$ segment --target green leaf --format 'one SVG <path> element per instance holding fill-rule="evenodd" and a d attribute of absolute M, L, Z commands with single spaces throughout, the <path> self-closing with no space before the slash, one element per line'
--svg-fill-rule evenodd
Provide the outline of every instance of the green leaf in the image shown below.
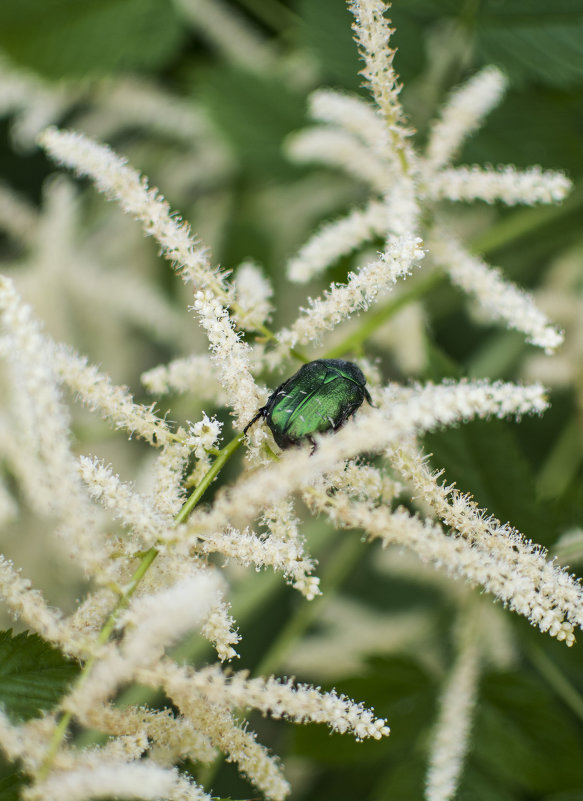
<path fill-rule="evenodd" d="M 581 83 L 583 79 L 583 8 L 579 0 L 558 0 L 550 4 L 545 0 L 506 0 L 502 3 L 497 0 L 486 0 L 481 4 L 477 19 L 476 38 L 477 50 L 482 62 L 499 64 L 515 83 L 521 83 L 534 80 L 548 85 L 565 88 Z"/>
<path fill-rule="evenodd" d="M 412 746 L 433 715 L 435 688 L 430 676 L 418 662 L 406 657 L 371 658 L 368 672 L 335 683 L 335 689 L 351 698 L 361 699 L 366 706 L 374 707 L 376 716 L 386 718 L 391 728 L 391 736 L 380 741 L 366 741 L 359 743 L 347 735 L 330 734 L 327 727 L 313 725 L 294 729 L 294 754 L 316 758 L 319 763 L 336 766 L 340 770 L 342 766 L 367 765 L 377 762 L 384 764 L 391 759 L 399 760 L 411 750 Z"/>
<path fill-rule="evenodd" d="M 378 779 L 372 794 L 373 801 L 395 801 L 395 799 L 403 799 L 409 801 L 419 801 L 424 798 L 424 788 L 427 770 L 427 762 L 423 755 L 412 750 L 408 753 L 404 754 L 402 759 L 388 767 Z"/>
<path fill-rule="evenodd" d="M 0 798 L 3 801 L 21 801 L 21 792 L 27 782 L 26 778 L 18 769 L 15 765 L 5 761 L 0 753 Z"/>
<path fill-rule="evenodd" d="M 554 530 L 549 519 L 549 508 L 537 499 L 531 468 L 520 447 L 511 422 L 496 420 L 480 420 L 462 425 L 456 429 L 431 433 L 424 438 L 425 450 L 433 454 L 431 461 L 433 467 L 446 469 L 445 479 L 448 483 L 454 481 L 461 492 L 469 492 L 480 507 L 485 508 L 502 522 L 508 521 L 530 538 L 547 546 L 554 541 Z"/>
<path fill-rule="evenodd" d="M 520 801 L 519 796 L 512 791 L 504 782 L 499 780 L 496 775 L 488 774 L 480 770 L 471 763 L 464 766 L 460 782 L 460 785 L 455 797 L 457 801 Z"/>
<path fill-rule="evenodd" d="M 302 0 L 300 11 L 303 23 L 300 32 L 301 41 L 316 59 L 322 72 L 324 81 L 339 85 L 346 89 L 356 91 L 362 83 L 362 78 L 358 74 L 362 67 L 356 45 L 352 38 L 351 25 L 354 19 L 344 2 L 336 0 Z"/>
<path fill-rule="evenodd" d="M 523 672 L 489 674 L 482 683 L 481 690 L 482 701 L 475 722 L 472 749 L 470 758 L 473 765 L 513 788 L 528 791 L 538 797 L 541 793 L 565 791 L 580 787 L 583 781 L 582 742 L 577 727 L 562 706 L 540 681 Z"/>
<path fill-rule="evenodd" d="M 581 173 L 581 128 L 583 124 L 583 111 L 579 92 L 575 90 L 568 92 L 555 89 L 526 86 L 510 88 L 501 103 L 489 116 L 484 126 L 473 136 L 467 139 L 459 158 L 459 163 L 512 163 L 519 167 L 525 167 L 538 163 L 546 168 L 566 170 L 572 178 Z M 541 232 L 535 228 L 528 237 L 534 245 L 542 233 L 545 237 L 551 236 L 549 252 L 556 253 L 557 248 L 566 245 L 568 231 L 558 229 L 554 219 L 551 225 Z M 568 215 L 572 200 L 568 199 L 564 206 L 564 215 Z M 574 215 L 580 220 L 580 207 L 574 210 Z M 527 209 L 531 213 L 541 213 L 538 209 Z M 575 226 L 571 229 L 579 235 L 579 229 Z M 524 236 L 519 245 L 526 244 Z M 520 210 L 524 216 L 527 210 Z M 529 252 L 526 257 L 536 254 Z"/>
<path fill-rule="evenodd" d="M 98 76 L 122 70 L 149 69 L 161 67 L 168 63 L 180 45 L 183 27 L 169 0 L 43 0 L 20 0 L 16 2 L 0 2 L 0 46 L 16 63 L 39 72 L 49 78 Z"/>
<path fill-rule="evenodd" d="M 53 707 L 79 672 L 79 666 L 66 658 L 58 651 L 35 634 L 24 633 L 14 636 L 11 630 L 0 632 L 0 704 L 13 720 L 28 720 Z"/>

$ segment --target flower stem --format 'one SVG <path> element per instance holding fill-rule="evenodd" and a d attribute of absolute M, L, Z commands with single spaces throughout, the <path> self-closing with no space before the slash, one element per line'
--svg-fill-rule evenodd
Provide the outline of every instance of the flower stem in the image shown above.
<path fill-rule="evenodd" d="M 276 339 L 276 335 L 273 331 L 263 324 L 254 329 L 259 333 L 268 341 Z M 305 363 L 307 363 L 311 360 L 296 348 L 291 347 L 289 350 L 291 356 Z"/>
<path fill-rule="evenodd" d="M 140 555 L 140 561 L 138 566 L 117 602 L 107 618 L 97 638 L 97 645 L 103 645 L 108 641 L 116 625 L 120 612 L 128 606 L 130 600 L 143 578 L 158 555 L 159 551 L 155 545 Z M 243 440 L 244 436 L 241 432 L 221 449 L 215 461 L 175 517 L 174 522 L 176 526 L 185 521 L 228 460 L 239 447 Z M 68 729 L 73 713 L 68 710 L 63 713 L 54 731 L 38 775 L 39 780 L 44 780 L 48 774 L 55 757 Z M 76 682 L 76 689 L 82 687 L 87 681 L 98 658 L 96 654 L 92 654 L 86 661 Z"/>
<path fill-rule="evenodd" d="M 554 691 L 580 720 L 583 720 L 583 697 L 577 689 L 554 662 L 550 659 L 539 645 L 530 644 L 527 649 L 528 656 L 533 664 L 542 676 Z"/>
<path fill-rule="evenodd" d="M 489 228 L 483 233 L 474 237 L 469 243 L 472 251 L 482 255 L 487 255 L 529 235 L 543 226 L 553 224 L 558 220 L 578 210 L 583 204 L 583 188 L 578 186 L 565 201 L 558 205 L 543 206 L 520 209 L 504 217 Z"/>
<path fill-rule="evenodd" d="M 119 614 L 128 604 L 143 577 L 158 554 L 158 550 L 154 545 L 142 556 L 140 562 L 129 583 L 124 593 L 118 600 L 115 606 L 109 615 L 97 638 L 97 645 L 102 645 L 106 643 L 115 627 Z M 72 718 L 72 712 L 68 710 L 61 717 L 52 737 L 42 765 L 39 771 L 39 779 L 43 780 L 47 775 L 54 758 L 65 735 Z M 86 682 L 98 657 L 94 653 L 87 660 L 76 683 L 76 689 L 82 687 Z"/>
<path fill-rule="evenodd" d="M 175 518 L 175 523 L 178 525 L 184 522 L 198 503 L 210 485 L 222 469 L 225 464 L 240 446 L 245 436 L 241 433 L 235 437 L 220 450 L 213 464 L 193 491 L 178 513 Z"/>
<path fill-rule="evenodd" d="M 343 541 L 334 551 L 321 575 L 323 594 L 310 602 L 302 603 L 295 614 L 291 617 L 272 642 L 270 647 L 254 670 L 254 675 L 268 675 L 274 672 L 293 646 L 317 617 L 323 604 L 329 601 L 351 571 L 362 552 L 362 543 L 357 536 L 348 536 Z"/>
<path fill-rule="evenodd" d="M 444 274 L 436 271 L 429 274 L 425 280 L 417 282 L 408 292 L 404 292 L 396 298 L 374 312 L 368 315 L 360 327 L 349 335 L 340 343 L 326 352 L 326 358 L 336 358 L 348 352 L 356 350 L 381 326 L 392 317 L 401 309 L 410 303 L 422 297 L 433 289 L 444 280 Z"/>

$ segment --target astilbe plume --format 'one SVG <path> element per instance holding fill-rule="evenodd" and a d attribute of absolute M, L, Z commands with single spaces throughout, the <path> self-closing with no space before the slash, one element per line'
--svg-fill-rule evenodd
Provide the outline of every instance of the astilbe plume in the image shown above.
<path fill-rule="evenodd" d="M 83 665 L 80 678 L 42 724 L 17 725 L 0 715 L 0 744 L 10 760 L 20 760 L 30 780 L 25 798 L 66 801 L 91 797 L 209 799 L 205 791 L 173 766 L 185 757 L 208 764 L 222 751 L 268 799 L 283 799 L 290 789 L 278 761 L 257 740 L 236 711 L 250 709 L 298 723 L 321 722 L 358 740 L 387 736 L 388 723 L 354 700 L 289 680 L 227 671 L 220 665 L 184 668 L 167 650 L 195 629 L 213 644 L 220 662 L 235 659 L 238 636 L 228 606 L 229 587 L 210 556 L 218 554 L 247 566 L 272 568 L 310 601 L 321 591 L 294 509 L 294 496 L 338 527 L 362 530 L 369 539 L 410 548 L 425 565 L 481 588 L 546 633 L 571 646 L 575 628 L 583 628 L 583 593 L 579 582 L 509 524 L 501 524 L 455 487 L 442 485 L 417 443 L 423 433 L 473 419 L 541 414 L 548 404 L 543 387 L 482 380 L 384 386 L 363 359 L 375 407 L 364 407 L 334 436 L 320 436 L 314 454 L 301 447 L 280 453 L 263 426 L 257 425 L 245 439 L 241 432 L 269 395 L 255 377 L 265 369 L 285 371 L 303 347 L 317 348 L 341 323 L 378 302 L 415 270 L 444 271 L 494 319 L 522 332 L 530 342 L 551 354 L 563 339 L 527 294 L 467 250 L 436 209 L 437 201 L 497 200 L 510 205 L 560 202 L 571 186 L 563 174 L 543 170 L 450 165 L 459 147 L 501 97 L 505 81 L 498 69 L 488 68 L 455 91 L 432 128 L 425 151 L 417 152 L 400 101 L 386 5 L 380 0 L 350 0 L 355 33 L 372 102 L 333 91 L 318 91 L 311 98 L 311 112 L 320 125 L 297 134 L 287 145 L 292 158 L 333 163 L 370 187 L 370 203 L 321 228 L 288 264 L 289 279 L 304 282 L 372 239 L 383 238 L 383 252 L 302 308 L 294 322 L 274 333 L 267 326 L 272 290 L 257 265 L 245 264 L 232 275 L 214 266 L 210 255 L 157 190 L 110 149 L 75 131 L 46 128 L 38 142 L 56 162 L 89 179 L 152 237 L 192 295 L 191 309 L 207 339 L 209 353 L 195 353 L 147 371 L 142 384 L 159 399 L 170 392 L 189 392 L 230 409 L 236 436 L 220 448 L 221 423 L 204 413 L 199 421 L 174 424 L 152 406 L 143 405 L 80 354 L 48 336 L 8 276 L 0 277 L 0 350 L 8 393 L 1 419 L 1 454 L 32 510 L 56 520 L 56 537 L 90 582 L 89 591 L 73 615 L 58 612 L 5 557 L 0 557 L 0 593 L 9 609 L 29 627 Z M 483 650 L 479 643 L 484 611 L 470 605 L 460 619 L 457 658 L 444 694 L 430 758 L 427 799 L 449 799 L 455 791 L 465 752 Z M 75 453 L 65 388 L 93 412 L 155 449 L 149 491 L 139 491 L 96 455 Z M 122 714 L 113 702 L 120 688 L 134 682 L 165 691 L 176 712 L 129 706 Z M 242 476 L 217 492 L 212 505 L 197 506 L 205 491 L 237 448 L 248 447 Z M 84 751 L 70 747 L 64 737 L 71 722 L 110 735 L 106 745 Z M 138 290 L 141 305 L 179 333 L 175 314 L 148 289 Z M 77 201 L 68 183 L 54 184 L 55 219 L 67 222 Z M 14 210 L 14 234 L 43 239 L 42 222 L 23 210 Z M 403 489 L 389 475 L 400 477 L 421 503 L 418 515 L 400 502 Z M 0 505 L 6 517 L 16 512 L 9 492 L 1 487 Z M 121 275 L 114 303 L 134 291 Z M 105 511 L 124 531 L 115 536 L 104 522 Z M 375 467 L 358 460 L 363 453 L 382 456 Z M 259 333 L 261 340 L 249 345 L 242 331 Z M 177 123 L 199 124 L 175 111 Z"/>

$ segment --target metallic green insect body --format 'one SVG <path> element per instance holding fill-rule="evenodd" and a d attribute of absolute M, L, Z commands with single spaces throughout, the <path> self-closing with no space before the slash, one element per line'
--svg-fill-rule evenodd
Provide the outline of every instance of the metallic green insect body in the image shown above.
<path fill-rule="evenodd" d="M 372 400 L 366 386 L 366 380 L 361 370 L 353 363 L 338 359 L 319 359 L 304 365 L 291 377 L 276 389 L 266 403 L 244 429 L 244 433 L 262 416 L 271 431 L 277 444 L 283 449 L 306 439 L 316 446 L 313 435 L 320 432 L 339 429 L 362 404 L 365 398 L 372 406 Z"/>

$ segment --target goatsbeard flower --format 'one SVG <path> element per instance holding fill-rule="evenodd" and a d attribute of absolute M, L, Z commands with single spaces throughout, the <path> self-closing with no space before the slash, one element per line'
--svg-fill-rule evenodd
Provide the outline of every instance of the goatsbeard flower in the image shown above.
<path fill-rule="evenodd" d="M 10 609 L 40 635 L 83 663 L 81 677 L 60 703 L 61 719 L 47 718 L 44 726 L 16 725 L 0 714 L 0 744 L 11 759 L 20 759 L 31 780 L 27 799 L 75 799 L 107 795 L 132 798 L 209 799 L 204 790 L 173 767 L 186 756 L 208 763 L 221 750 L 269 799 L 283 799 L 290 789 L 278 761 L 259 743 L 236 712 L 248 708 L 296 722 L 324 722 L 334 731 L 377 740 L 390 733 L 386 719 L 345 696 L 288 680 L 226 671 L 218 664 L 195 669 L 176 662 L 167 650 L 189 631 L 201 631 L 223 662 L 235 658 L 239 637 L 228 607 L 228 587 L 212 555 L 278 572 L 309 601 L 320 595 L 319 581 L 294 509 L 294 497 L 339 528 L 355 528 L 386 546 L 396 544 L 415 552 L 423 564 L 479 587 L 545 632 L 571 646 L 575 628 L 583 628 L 583 594 L 579 583 L 511 525 L 497 521 L 461 491 L 441 483 L 418 445 L 424 432 L 478 418 L 540 415 L 548 405 L 543 386 L 491 381 L 446 381 L 440 384 L 383 385 L 370 364 L 362 360 L 374 401 L 332 436 L 321 436 L 315 453 L 299 448 L 280 453 L 260 424 L 249 435 L 245 469 L 233 483 L 219 490 L 210 506 L 194 508 L 231 455 L 243 444 L 242 431 L 269 395 L 256 378 L 264 369 L 282 368 L 351 317 L 375 305 L 415 270 L 444 271 L 493 319 L 517 330 L 550 355 L 563 338 L 524 291 L 472 254 L 446 224 L 437 205 L 444 200 L 534 204 L 560 202 L 571 186 L 562 172 L 450 165 L 460 147 L 502 95 L 504 76 L 490 67 L 455 91 L 432 128 L 426 148 L 418 153 L 400 103 L 385 3 L 380 0 L 350 0 L 355 33 L 372 102 L 333 91 L 317 91 L 311 98 L 311 112 L 320 125 L 296 135 L 287 145 L 292 158 L 334 163 L 370 187 L 369 204 L 320 229 L 288 263 L 289 279 L 305 282 L 371 239 L 383 238 L 383 251 L 302 308 L 292 324 L 271 332 L 272 289 L 259 267 L 245 263 L 232 275 L 214 266 L 209 254 L 160 194 L 120 156 L 80 133 L 49 128 L 40 135 L 40 145 L 59 163 L 92 180 L 96 188 L 142 225 L 192 293 L 192 310 L 208 342 L 208 353 L 197 353 L 146 372 L 142 383 L 153 395 L 190 391 L 231 410 L 236 436 L 220 448 L 221 423 L 204 411 L 201 420 L 175 425 L 152 406 L 140 403 L 80 354 L 48 337 L 9 277 L 0 278 L 1 353 L 8 378 L 7 404 L 0 421 L 3 455 L 32 509 L 57 518 L 60 541 L 93 584 L 74 615 L 56 611 L 7 559 L 0 558 L 0 591 Z M 478 612 L 470 609 L 461 616 L 457 661 L 443 696 L 426 785 L 431 801 L 453 796 L 465 751 L 481 661 Z M 154 448 L 152 491 L 139 491 L 99 457 L 74 453 L 64 386 L 90 409 Z M 122 714 L 112 702 L 120 686 L 134 682 L 165 691 L 177 710 L 174 714 L 132 706 Z M 72 720 L 111 736 L 104 747 L 82 751 L 65 746 L 64 735 Z M 399 476 L 423 505 L 418 515 L 404 505 Z M 97 506 L 119 522 L 125 536 L 109 534 Z M 378 467 L 362 463 L 361 454 L 379 455 Z"/>

